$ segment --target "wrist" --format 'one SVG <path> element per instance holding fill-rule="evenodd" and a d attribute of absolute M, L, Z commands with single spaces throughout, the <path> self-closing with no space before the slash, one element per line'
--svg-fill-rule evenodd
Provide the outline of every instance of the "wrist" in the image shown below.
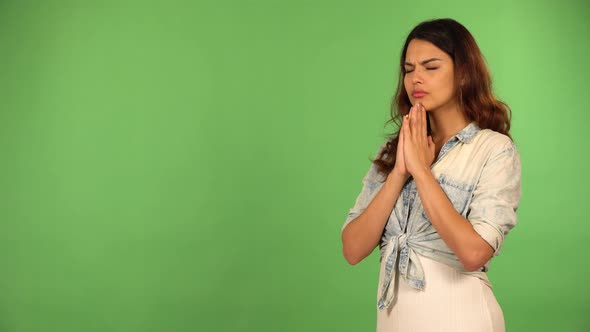
<path fill-rule="evenodd" d="M 432 175 L 431 170 L 429 167 L 421 167 L 416 171 L 412 173 L 412 177 L 416 180 L 421 179 L 427 176 Z"/>
<path fill-rule="evenodd" d="M 399 169 L 394 168 L 389 174 L 387 178 L 387 180 L 395 180 L 400 181 L 403 183 L 405 183 L 410 176 L 410 174 L 406 172 L 404 173 L 397 170 Z"/>

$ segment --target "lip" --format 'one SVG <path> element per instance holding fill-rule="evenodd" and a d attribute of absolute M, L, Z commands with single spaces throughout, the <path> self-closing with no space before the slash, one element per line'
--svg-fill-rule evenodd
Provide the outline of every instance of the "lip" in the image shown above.
<path fill-rule="evenodd" d="M 412 95 L 414 96 L 412 97 L 419 98 L 423 97 L 428 94 L 427 93 L 427 92 L 419 90 L 414 90 L 416 91 L 413 91 Z"/>

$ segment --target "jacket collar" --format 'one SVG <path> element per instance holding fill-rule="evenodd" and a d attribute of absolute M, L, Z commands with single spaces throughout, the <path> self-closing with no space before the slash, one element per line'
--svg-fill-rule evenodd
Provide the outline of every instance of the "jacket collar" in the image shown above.
<path fill-rule="evenodd" d="M 477 133 L 481 130 L 477 123 L 473 121 L 455 135 L 456 138 L 460 141 L 464 143 L 470 143 Z"/>

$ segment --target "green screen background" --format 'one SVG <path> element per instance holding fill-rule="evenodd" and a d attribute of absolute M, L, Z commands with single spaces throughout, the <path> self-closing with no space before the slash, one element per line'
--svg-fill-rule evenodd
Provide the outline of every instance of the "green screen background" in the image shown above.
<path fill-rule="evenodd" d="M 508 236 L 501 255 L 493 260 L 489 274 L 509 331 L 590 331 L 590 291 L 586 253 L 590 250 L 588 152 L 590 8 L 586 1 L 485 1 L 426 1 L 398 3 L 391 1 L 116 1 L 1 1 L 0 6 L 0 150 L 2 154 L 0 170 L 0 331 L 374 331 L 378 274 L 378 251 L 356 266 L 348 265 L 341 254 L 340 229 L 361 188 L 361 181 L 370 165 L 369 160 L 391 128 L 384 127 L 396 82 L 399 54 L 405 37 L 416 23 L 429 18 L 452 17 L 472 31 L 489 64 L 496 94 L 513 108 L 513 134 L 523 161 L 523 190 L 518 225 Z"/>

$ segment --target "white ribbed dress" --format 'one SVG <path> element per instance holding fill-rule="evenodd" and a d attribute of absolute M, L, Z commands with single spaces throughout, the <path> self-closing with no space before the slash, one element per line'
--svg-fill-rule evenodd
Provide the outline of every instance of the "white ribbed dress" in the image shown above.
<path fill-rule="evenodd" d="M 488 283 L 476 276 L 464 274 L 457 270 L 447 265 L 422 256 L 418 256 L 425 272 L 426 284 L 424 291 L 410 287 L 405 280 L 400 280 L 400 275 L 396 272 L 396 296 L 390 306 L 382 311 L 377 310 L 377 332 L 383 332 L 401 331 L 406 332 L 505 332 L 505 326 L 503 313 Z M 381 265 L 377 300 L 381 294 L 385 260 L 381 261 Z"/>

